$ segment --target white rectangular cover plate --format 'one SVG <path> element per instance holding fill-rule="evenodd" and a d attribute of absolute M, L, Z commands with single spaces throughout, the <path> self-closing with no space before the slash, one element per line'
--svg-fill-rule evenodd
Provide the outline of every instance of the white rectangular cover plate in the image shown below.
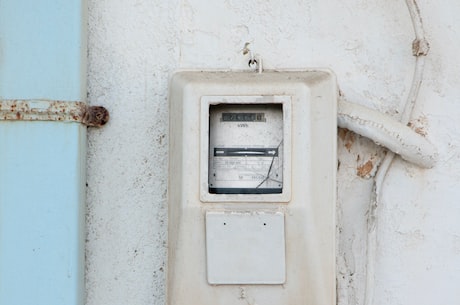
<path fill-rule="evenodd" d="M 284 214 L 280 212 L 265 212 L 261 211 L 255 212 L 215 212 L 207 211 L 206 216 L 206 241 L 207 263 L 207 278 L 209 284 L 283 284 L 285 280 L 285 251 Z"/>

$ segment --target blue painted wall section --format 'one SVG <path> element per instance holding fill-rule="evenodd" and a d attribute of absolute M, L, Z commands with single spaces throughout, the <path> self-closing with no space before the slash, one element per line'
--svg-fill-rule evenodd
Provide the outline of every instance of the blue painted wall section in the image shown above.
<path fill-rule="evenodd" d="M 84 305 L 84 246 L 86 127 L 79 123 L 60 122 L 0 121 L 0 305 Z M 66 0 L 0 0 L 0 99 L 40 99 L 70 101 L 85 101 L 86 93 L 86 5 L 84 1 Z"/>
<path fill-rule="evenodd" d="M 84 0 L 0 0 L 0 99 L 26 99 L 81 100 L 86 94 L 86 4 Z"/>
<path fill-rule="evenodd" d="M 83 304 L 84 288 L 84 198 L 85 156 L 84 152 L 86 127 L 78 123 L 28 122 L 0 122 L 0 158 L 1 162 L 0 181 L 0 305 L 7 305 L 64 305 Z"/>

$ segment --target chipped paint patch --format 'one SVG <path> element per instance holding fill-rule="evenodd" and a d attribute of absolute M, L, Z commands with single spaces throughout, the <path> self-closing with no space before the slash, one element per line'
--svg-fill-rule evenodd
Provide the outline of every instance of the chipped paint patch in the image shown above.
<path fill-rule="evenodd" d="M 371 158 L 357 167 L 357 171 L 356 173 L 359 177 L 368 179 L 374 176 L 376 172 L 381 161 L 381 159 L 377 155 L 373 155 Z M 358 162 L 359 160 L 359 154 L 357 160 Z"/>
<path fill-rule="evenodd" d="M 369 177 L 374 165 L 372 161 L 373 160 L 368 160 L 367 162 L 357 168 L 357 175 L 363 178 L 367 178 Z"/>
<path fill-rule="evenodd" d="M 422 116 L 420 117 L 412 120 L 408 123 L 408 127 L 409 127 L 415 131 L 416 133 L 421 135 L 425 137 L 427 134 L 426 128 L 428 123 L 426 116 Z"/>
<path fill-rule="evenodd" d="M 338 135 L 343 142 L 344 144 L 349 153 L 351 148 L 354 143 L 356 138 L 356 134 L 353 132 L 347 129 L 343 128 L 339 128 L 338 131 Z"/>

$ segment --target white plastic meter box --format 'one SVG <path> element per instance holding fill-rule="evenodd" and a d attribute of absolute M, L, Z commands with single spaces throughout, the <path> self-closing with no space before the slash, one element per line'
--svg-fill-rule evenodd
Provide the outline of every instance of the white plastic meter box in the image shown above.
<path fill-rule="evenodd" d="M 337 125 L 336 120 L 337 88 L 334 74 L 325 70 L 297 72 L 179 72 L 173 76 L 170 88 L 170 145 L 168 279 L 167 305 L 195 304 L 200 305 L 335 305 L 335 241 L 336 139 Z"/>

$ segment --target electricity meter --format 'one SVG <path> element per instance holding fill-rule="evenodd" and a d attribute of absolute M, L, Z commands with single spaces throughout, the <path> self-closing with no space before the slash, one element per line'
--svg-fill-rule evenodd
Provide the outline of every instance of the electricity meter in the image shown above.
<path fill-rule="evenodd" d="M 335 305 L 335 224 L 336 118 L 337 88 L 334 75 L 326 70 L 289 72 L 178 72 L 172 79 L 170 89 L 170 140 L 168 205 L 169 215 L 167 305 L 183 305 L 193 300 L 203 305 L 261 304 L 268 305 L 307 304 Z"/>
<path fill-rule="evenodd" d="M 281 193 L 283 188 L 283 120 L 281 104 L 218 104 L 210 107 L 209 114 L 209 192 L 219 194 L 262 194 Z M 236 102 L 241 98 L 227 97 L 226 99 Z"/>
<path fill-rule="evenodd" d="M 201 110 L 201 117 L 206 119 L 201 120 L 201 141 L 202 145 L 201 164 L 208 165 L 200 167 L 200 199 L 207 202 L 219 201 L 275 201 L 288 202 L 290 195 L 290 175 L 285 174 L 290 170 L 291 158 L 290 154 L 291 146 L 291 96 L 285 95 L 205 95 L 200 97 Z"/>

